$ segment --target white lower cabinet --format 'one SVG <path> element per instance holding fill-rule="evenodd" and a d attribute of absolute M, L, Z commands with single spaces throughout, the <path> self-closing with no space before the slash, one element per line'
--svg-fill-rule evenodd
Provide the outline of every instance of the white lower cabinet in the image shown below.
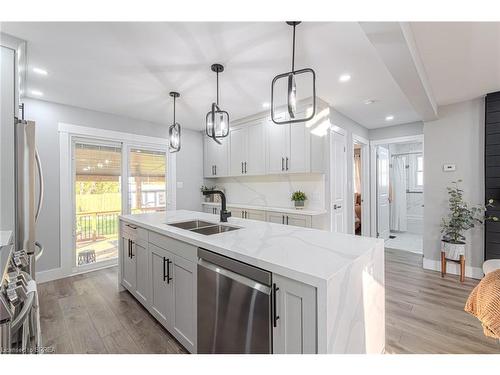
<path fill-rule="evenodd" d="M 246 209 L 236 208 L 232 207 L 228 207 L 228 211 L 229 209 L 232 213 L 232 216 L 235 217 L 246 219 L 256 220 L 261 221 L 266 221 L 266 215 L 265 211 Z"/>
<path fill-rule="evenodd" d="M 148 245 L 147 243 L 137 242 L 133 242 L 133 253 L 135 254 L 136 268 L 136 285 L 135 292 L 136 290 L 136 295 L 140 302 L 145 306 L 147 306 L 149 298 L 149 283 L 148 260 L 148 253 L 147 249 Z"/>
<path fill-rule="evenodd" d="M 273 282 L 277 289 L 275 293 L 276 302 L 275 321 L 273 324 L 273 353 L 280 354 L 310 354 L 317 353 L 317 333 L 316 288 L 279 275 L 273 275 Z"/>
<path fill-rule="evenodd" d="M 134 292 L 136 285 L 136 263 L 133 255 L 132 248 L 132 240 L 125 233 L 121 237 L 122 247 L 122 259 L 121 263 L 122 271 L 122 283 L 129 291 Z"/>
<path fill-rule="evenodd" d="M 150 255 L 151 265 L 150 283 L 151 287 L 151 303 L 150 311 L 164 326 L 189 352 L 196 353 L 196 282 L 197 278 L 195 261 L 185 259 L 169 251 L 150 243 L 151 257 Z M 178 241 L 170 241 L 175 244 Z"/>
<path fill-rule="evenodd" d="M 203 211 L 207 213 L 214 214 L 219 214 L 219 208 L 214 206 L 208 205 L 204 205 Z"/>
<path fill-rule="evenodd" d="M 267 221 L 270 222 L 280 224 L 296 226 L 303 227 L 308 227 L 308 228 L 312 227 L 312 221 L 311 216 L 306 215 L 294 214 L 283 213 L 277 212 L 267 212 Z"/>

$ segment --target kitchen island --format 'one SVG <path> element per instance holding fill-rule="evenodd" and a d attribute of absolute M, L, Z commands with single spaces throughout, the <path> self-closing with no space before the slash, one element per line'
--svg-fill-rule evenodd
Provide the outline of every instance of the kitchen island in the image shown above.
<path fill-rule="evenodd" d="M 384 240 L 237 218 L 229 218 L 226 224 L 239 229 L 210 235 L 195 232 L 170 225 L 181 222 L 200 220 L 218 224 L 219 216 L 206 213 L 180 210 L 176 211 L 120 216 L 119 286 L 129 290 L 188 351 L 197 354 L 197 283 L 198 247 L 270 272 L 276 288 L 274 310 L 280 316 L 272 325 L 272 353 L 383 353 L 385 341 Z"/>

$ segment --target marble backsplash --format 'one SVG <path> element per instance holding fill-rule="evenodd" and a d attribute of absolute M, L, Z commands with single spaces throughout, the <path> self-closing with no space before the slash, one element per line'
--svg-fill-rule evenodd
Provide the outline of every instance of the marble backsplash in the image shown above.
<path fill-rule="evenodd" d="M 216 180 L 207 180 L 206 184 L 211 186 L 214 185 L 224 189 L 228 202 L 233 203 L 266 206 L 290 208 L 293 207 L 293 203 L 290 199 L 292 193 L 297 190 L 303 191 L 307 197 L 305 208 L 315 210 L 325 209 L 325 176 L 321 174 L 290 174 L 287 175 L 251 176 L 219 178 Z"/>

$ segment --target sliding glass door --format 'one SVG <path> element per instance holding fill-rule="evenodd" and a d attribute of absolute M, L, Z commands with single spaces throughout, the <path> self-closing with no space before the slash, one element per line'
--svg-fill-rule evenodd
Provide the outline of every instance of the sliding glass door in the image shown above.
<path fill-rule="evenodd" d="M 165 211 L 167 204 L 167 150 L 159 147 L 147 146 L 130 143 L 126 144 L 89 138 L 73 138 L 72 149 L 73 222 L 74 254 L 73 267 L 91 269 L 115 262 L 118 255 L 118 223 L 120 214 L 133 214 Z"/>
<path fill-rule="evenodd" d="M 159 150 L 131 147 L 128 156 L 128 204 L 130 213 L 134 214 L 139 213 L 166 211 L 166 206 L 167 195 L 166 188 L 167 184 L 166 177 L 166 152 Z"/>
<path fill-rule="evenodd" d="M 122 151 L 121 144 L 105 143 L 88 140 L 76 140 L 73 145 L 73 174 L 74 196 L 74 211 L 75 265 L 79 267 L 114 259 L 118 256 L 118 217 L 122 211 Z"/>

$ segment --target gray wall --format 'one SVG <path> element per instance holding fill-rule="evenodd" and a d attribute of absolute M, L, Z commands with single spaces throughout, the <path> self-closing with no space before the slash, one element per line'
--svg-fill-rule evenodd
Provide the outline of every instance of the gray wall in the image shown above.
<path fill-rule="evenodd" d="M 439 119 L 431 122 L 426 122 L 424 126 L 424 166 L 425 174 L 424 189 L 425 193 L 424 202 L 424 258 L 436 261 L 440 259 L 440 226 L 441 220 L 448 212 L 447 192 L 446 187 L 450 185 L 452 181 L 463 179 L 462 185 L 465 200 L 472 204 L 482 204 L 484 200 L 484 99 L 480 99 L 439 107 Z M 469 231 L 467 237 L 466 264 L 475 267 L 482 267 L 484 248 L 483 241 L 483 227 Z M 456 172 L 443 172 L 443 163 L 456 165 Z"/>
<path fill-rule="evenodd" d="M 26 109 L 25 118 L 36 121 L 36 140 L 44 170 L 45 186 L 45 199 L 37 227 L 37 237 L 45 247 L 44 254 L 37 265 L 38 272 L 60 267 L 60 254 L 59 179 L 59 146 L 58 127 L 59 121 L 77 125 L 156 137 L 166 137 L 168 132 L 168 126 L 95 111 L 38 100 L 25 99 Z M 179 153 L 176 165 L 178 180 L 184 182 L 184 188 L 177 190 L 177 207 L 181 209 L 201 206 L 201 199 L 199 194 L 191 196 L 194 190 L 190 185 L 196 182 L 196 192 L 201 184 L 202 166 L 201 137 L 199 133 L 183 129 L 183 150 Z"/>
<path fill-rule="evenodd" d="M 369 140 L 376 140 L 392 138 L 408 136 L 419 135 L 423 134 L 424 123 L 420 122 L 415 122 L 411 123 L 404 124 L 369 130 Z"/>

